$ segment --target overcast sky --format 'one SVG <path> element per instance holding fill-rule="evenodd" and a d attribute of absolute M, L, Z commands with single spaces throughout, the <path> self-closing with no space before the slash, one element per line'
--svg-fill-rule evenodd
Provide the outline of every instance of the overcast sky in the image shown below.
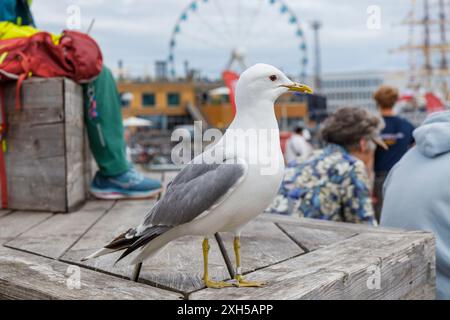
<path fill-rule="evenodd" d="M 305 32 L 308 48 L 308 55 L 312 61 L 313 41 L 309 20 L 322 20 L 323 26 L 321 31 L 322 65 L 323 72 L 357 71 L 400 70 L 407 67 L 407 56 L 403 54 L 393 54 L 389 51 L 407 42 L 408 28 L 397 25 L 408 13 L 410 0 L 285 0 L 286 4 L 290 7 L 299 19 Z M 120 58 L 133 75 L 139 75 L 153 72 L 154 61 L 164 59 L 168 56 L 169 40 L 175 24 L 183 9 L 188 6 L 191 0 L 67 0 L 61 1 L 47 0 L 34 0 L 32 8 L 38 27 L 54 32 L 59 32 L 73 22 L 73 14 L 66 12 L 75 4 L 81 11 L 81 30 L 86 31 L 92 18 L 97 19 L 91 34 L 100 44 L 107 64 L 115 68 Z M 299 53 L 296 36 L 285 18 L 276 10 L 270 9 L 269 0 L 251 0 L 256 4 L 266 5 L 258 24 L 274 26 L 275 34 L 265 36 L 267 31 L 261 31 L 259 41 L 255 35 L 250 38 L 254 50 L 249 50 L 247 58 L 249 63 L 266 62 L 279 65 L 284 68 L 297 68 Z M 180 47 L 175 50 L 176 61 L 191 60 L 191 66 L 201 69 L 207 74 L 218 73 L 226 63 L 229 53 L 217 48 L 209 48 L 202 40 L 201 44 L 180 39 Z M 200 40 L 214 36 L 200 27 L 199 18 L 213 20 L 214 28 L 225 28 L 227 24 L 236 26 L 236 15 L 225 13 L 225 20 L 216 12 L 200 3 L 197 11 L 199 16 L 191 15 L 182 30 L 188 30 L 190 20 L 197 29 L 193 28 L 190 32 L 196 33 Z M 381 24 L 379 29 L 371 29 L 367 27 L 367 8 L 372 5 L 377 5 L 381 10 Z M 224 7 L 240 0 L 208 0 L 221 2 Z M 308 73 L 313 69 L 310 63 Z"/>

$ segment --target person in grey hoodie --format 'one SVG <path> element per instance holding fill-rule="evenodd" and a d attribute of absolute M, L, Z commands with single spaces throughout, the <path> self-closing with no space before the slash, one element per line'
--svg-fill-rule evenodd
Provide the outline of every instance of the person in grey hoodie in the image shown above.
<path fill-rule="evenodd" d="M 389 174 L 384 185 L 384 201 L 381 218 L 381 226 L 400 228 L 410 230 L 424 230 L 434 233 L 436 238 L 437 299 L 450 299 L 450 110 L 430 115 L 419 128 L 414 131 L 414 136 L 416 144 L 394 167 Z"/>

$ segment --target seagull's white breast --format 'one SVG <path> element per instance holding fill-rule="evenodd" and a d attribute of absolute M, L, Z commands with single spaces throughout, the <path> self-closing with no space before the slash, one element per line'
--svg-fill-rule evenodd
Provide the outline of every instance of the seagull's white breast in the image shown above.
<path fill-rule="evenodd" d="M 217 148 L 225 148 L 225 154 L 232 152 L 230 155 L 238 158 L 246 163 L 248 167 L 246 175 L 244 179 L 230 195 L 219 205 L 205 215 L 195 221 L 192 232 L 200 235 L 204 235 L 206 229 L 208 235 L 212 235 L 217 232 L 232 232 L 238 230 L 251 220 L 261 213 L 268 207 L 278 191 L 282 181 L 284 173 L 284 161 L 280 146 L 278 133 L 277 140 L 269 142 L 270 155 L 264 157 L 255 162 L 255 153 L 259 152 L 260 144 L 254 144 L 247 146 L 246 150 L 240 150 L 230 145 L 226 146 L 218 144 Z"/>

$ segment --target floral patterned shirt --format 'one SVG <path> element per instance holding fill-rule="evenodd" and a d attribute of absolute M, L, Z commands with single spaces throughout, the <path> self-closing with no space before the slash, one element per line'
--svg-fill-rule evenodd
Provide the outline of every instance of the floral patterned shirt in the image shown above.
<path fill-rule="evenodd" d="M 364 223 L 376 225 L 370 194 L 369 181 L 366 168 L 363 162 L 350 155 L 342 146 L 330 144 L 322 150 L 315 151 L 308 159 L 292 161 L 287 167 L 284 179 L 279 193 L 269 209 L 273 213 L 320 219 L 354 223 Z"/>

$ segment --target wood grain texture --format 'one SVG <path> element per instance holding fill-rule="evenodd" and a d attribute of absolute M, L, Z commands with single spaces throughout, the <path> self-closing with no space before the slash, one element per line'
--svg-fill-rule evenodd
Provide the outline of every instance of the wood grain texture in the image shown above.
<path fill-rule="evenodd" d="M 41 223 L 52 216 L 52 213 L 38 212 L 23 212 L 17 211 L 3 217 L 0 221 L 0 245 L 18 236 L 22 233 L 28 230 L 28 229 Z"/>
<path fill-rule="evenodd" d="M 111 210 L 98 221 L 61 259 L 64 261 L 76 263 L 95 269 L 101 270 L 124 277 L 129 277 L 132 269 L 125 261 L 114 266 L 114 263 L 121 253 L 115 253 L 83 262 L 80 262 L 82 258 L 96 251 L 106 245 L 118 235 L 139 224 L 154 203 L 154 200 L 142 200 L 137 201 L 118 201 Z"/>
<path fill-rule="evenodd" d="M 113 300 L 117 299 L 126 300 L 177 300 L 182 298 L 180 294 L 125 280 L 90 270 L 81 268 L 62 262 L 6 248 L 0 248 L 0 299 L 50 299 L 99 300 L 104 299 Z M 79 269 L 80 281 L 80 287 L 70 287 L 72 278 Z"/>
<path fill-rule="evenodd" d="M 244 274 L 257 269 L 261 268 L 286 260 L 304 253 L 302 249 L 287 236 L 274 224 L 266 221 L 254 220 L 248 224 L 242 229 L 241 238 L 241 252 L 242 270 Z M 235 255 L 233 245 L 234 235 L 227 233 L 221 235 L 227 250 L 228 255 L 235 267 Z"/>
<path fill-rule="evenodd" d="M 37 225 L 29 229 L 14 239 L 5 244 L 8 247 L 35 253 L 49 258 L 57 259 L 79 239 L 103 214 L 113 206 L 114 201 L 91 201 L 78 211 L 70 214 L 57 214 Z"/>
<path fill-rule="evenodd" d="M 301 226 L 307 228 L 311 228 L 323 230 L 328 230 L 333 231 L 337 230 L 341 231 L 359 233 L 369 232 L 372 233 L 397 233 L 406 231 L 401 229 L 384 227 L 382 228 L 370 226 L 363 224 L 357 224 L 338 222 L 315 219 L 305 218 L 300 218 L 282 215 L 267 213 L 262 213 L 258 218 L 266 221 L 270 221 L 276 223 L 281 224 L 285 223 L 289 225 L 296 226 Z"/>
<path fill-rule="evenodd" d="M 114 253 L 94 259 L 82 262 L 81 258 L 90 254 L 107 244 L 116 236 L 132 227 L 138 225 L 155 202 L 153 199 L 143 201 L 120 201 L 85 234 L 61 259 L 68 262 L 80 264 L 94 269 L 128 278 L 132 276 L 133 266 L 129 264 L 134 254 L 113 266 L 115 262 L 121 253 Z M 171 243 L 158 254 L 144 263 L 141 272 L 140 281 L 147 282 L 163 287 L 186 293 L 203 287 L 202 276 L 202 249 L 201 245 L 202 237 L 188 237 Z M 211 240 L 211 254 L 210 258 L 211 274 L 213 278 L 222 279 L 229 278 L 226 268 L 219 250 L 215 241 Z"/>
<path fill-rule="evenodd" d="M 67 207 L 67 211 L 72 211 L 86 200 L 87 191 L 86 187 L 87 183 L 84 173 L 90 169 L 85 164 L 85 142 L 83 94 L 81 86 L 68 79 L 64 79 L 64 104 L 65 120 L 64 124 L 65 132 L 65 147 L 66 169 Z"/>
<path fill-rule="evenodd" d="M 308 228 L 293 224 L 281 223 L 276 224 L 297 243 L 308 251 L 312 251 L 357 235 L 358 233 L 351 231 L 347 231 L 339 229 L 331 230 L 326 230 L 314 228 Z"/>
<path fill-rule="evenodd" d="M 248 275 L 249 279 L 269 281 L 268 287 L 258 289 L 250 288 L 226 288 L 219 292 L 209 289 L 202 290 L 189 295 L 190 299 L 334 299 L 399 299 L 411 292 L 425 285 L 435 288 L 434 251 L 434 237 L 427 233 L 409 233 L 397 234 L 391 233 L 375 234 L 364 233 L 357 236 L 278 264 L 259 270 Z M 367 286 L 372 274 L 371 268 L 379 268 L 381 282 L 379 289 Z M 434 298 L 433 289 L 429 294 L 428 298 Z"/>
<path fill-rule="evenodd" d="M 22 101 L 22 110 L 16 113 L 15 106 L 15 83 L 9 83 L 5 85 L 5 99 L 8 115 L 8 120 L 10 124 L 21 124 L 26 123 L 30 125 L 43 124 L 62 123 L 64 116 L 64 110 L 62 107 L 64 102 L 63 93 L 63 82 L 61 78 L 51 78 L 47 79 L 39 78 L 34 78 L 24 81 L 21 89 Z"/>
<path fill-rule="evenodd" d="M 401 300 L 435 300 L 436 292 L 436 287 L 433 285 L 429 284 L 425 284 L 425 285 L 417 287 L 404 296 L 399 299 Z"/>
<path fill-rule="evenodd" d="M 0 210 L 0 218 L 9 214 L 13 211 L 10 210 Z"/>
<path fill-rule="evenodd" d="M 202 237 L 193 236 L 189 236 L 175 240 L 168 245 L 155 256 L 143 263 L 141 274 L 140 281 L 170 289 L 185 294 L 204 288 L 203 273 Z M 230 278 L 228 271 L 215 239 L 210 239 L 209 266 L 209 271 L 211 279 L 216 280 L 225 280 Z"/>
<path fill-rule="evenodd" d="M 8 200 L 10 209 L 23 210 L 61 212 L 65 212 L 84 201 L 86 192 L 83 174 L 85 167 L 82 159 L 84 142 L 83 135 L 83 113 L 81 88 L 70 80 L 60 78 L 44 79 L 34 78 L 24 81 L 22 89 L 22 107 L 20 111 L 14 110 L 15 102 L 15 87 L 12 83 L 6 86 L 5 97 L 9 127 L 8 134 L 8 151 L 6 155 L 6 167 L 9 195 Z"/>

